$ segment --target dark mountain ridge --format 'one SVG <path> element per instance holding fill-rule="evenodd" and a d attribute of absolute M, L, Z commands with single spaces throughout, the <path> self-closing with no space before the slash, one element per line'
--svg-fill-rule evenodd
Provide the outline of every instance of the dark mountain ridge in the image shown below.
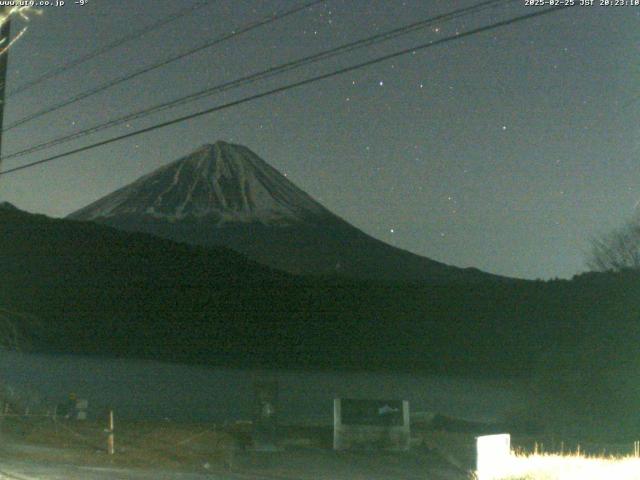
<path fill-rule="evenodd" d="M 25 327 L 36 351 L 125 356 L 218 365 L 307 368 L 412 370 L 433 373 L 477 375 L 530 375 L 541 356 L 550 349 L 577 348 L 584 343 L 597 342 L 600 347 L 639 339 L 640 276 L 632 274 L 582 276 L 572 281 L 499 283 L 460 285 L 397 285 L 332 278 L 297 277 L 267 268 L 226 249 L 189 246 L 143 234 L 123 232 L 93 223 L 59 220 L 12 210 L 0 210 L 0 306 L 38 318 L 39 328 Z"/>

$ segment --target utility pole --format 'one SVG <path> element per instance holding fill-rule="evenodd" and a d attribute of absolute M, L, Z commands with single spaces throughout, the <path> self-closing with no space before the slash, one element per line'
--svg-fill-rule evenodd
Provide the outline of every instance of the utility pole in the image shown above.
<path fill-rule="evenodd" d="M 5 17 L 4 22 L 0 29 L 0 48 L 5 48 L 5 52 L 0 57 L 0 168 L 1 166 L 2 145 L 3 133 L 2 135 L 5 102 L 6 82 L 6 78 L 8 63 L 8 59 L 9 49 L 6 48 L 10 42 L 10 26 L 11 22 L 9 12 L 11 7 L 5 6 L 2 10 L 2 16 Z"/>
<path fill-rule="evenodd" d="M 2 171 L 2 138 L 3 120 L 4 114 L 6 75 L 8 63 L 8 48 L 0 57 L 0 171 Z M 7 46 L 10 41 L 10 28 L 9 7 L 5 6 L 0 13 L 4 16 L 6 16 L 5 21 L 0 28 L 0 49 L 3 45 Z M 0 404 L 5 415 L 8 405 L 4 399 L 0 399 Z M 4 419 L 4 415 L 0 417 L 0 425 Z"/>

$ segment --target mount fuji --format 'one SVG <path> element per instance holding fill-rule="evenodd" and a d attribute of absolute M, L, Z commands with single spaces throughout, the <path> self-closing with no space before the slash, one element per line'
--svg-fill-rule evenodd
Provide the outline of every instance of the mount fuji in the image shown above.
<path fill-rule="evenodd" d="M 69 219 L 102 223 L 122 230 L 149 233 L 172 240 L 196 245 L 229 247 L 265 265 L 296 274 L 339 275 L 358 279 L 439 283 L 461 283 L 501 279 L 475 269 L 462 269 L 446 265 L 391 246 L 368 235 L 329 211 L 246 147 L 220 141 L 204 146 L 185 157 L 161 167 L 126 186 L 69 215 Z"/>

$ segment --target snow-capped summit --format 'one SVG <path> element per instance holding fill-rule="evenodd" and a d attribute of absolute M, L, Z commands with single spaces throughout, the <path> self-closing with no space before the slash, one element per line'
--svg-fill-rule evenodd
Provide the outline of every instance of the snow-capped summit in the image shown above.
<path fill-rule="evenodd" d="M 328 211 L 246 147 L 219 141 L 214 144 L 207 144 L 187 156 L 162 167 L 126 186 L 74 213 L 70 218 L 88 220 L 105 219 L 124 215 L 145 216 L 172 221 L 206 217 L 217 224 L 238 222 L 243 223 L 257 222 L 266 225 L 283 225 L 307 221 L 315 216 L 331 215 Z"/>

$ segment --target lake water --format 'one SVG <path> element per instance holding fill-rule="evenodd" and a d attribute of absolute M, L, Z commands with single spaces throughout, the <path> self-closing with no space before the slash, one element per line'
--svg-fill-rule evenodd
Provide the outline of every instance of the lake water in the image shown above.
<path fill-rule="evenodd" d="M 333 398 L 409 399 L 411 410 L 437 413 L 477 421 L 499 421 L 511 410 L 522 405 L 525 399 L 522 386 L 510 381 L 463 379 L 408 374 L 280 371 L 267 370 L 263 371 L 204 367 L 149 361 L 58 355 L 28 354 L 0 351 L 0 377 L 12 396 L 20 396 L 24 403 L 54 405 L 64 400 L 71 391 L 89 400 L 90 414 L 102 413 L 111 406 L 120 418 L 157 419 L 167 418 L 175 421 L 226 422 L 251 419 L 254 381 L 277 380 L 279 387 L 279 417 L 282 422 L 332 424 Z"/>

